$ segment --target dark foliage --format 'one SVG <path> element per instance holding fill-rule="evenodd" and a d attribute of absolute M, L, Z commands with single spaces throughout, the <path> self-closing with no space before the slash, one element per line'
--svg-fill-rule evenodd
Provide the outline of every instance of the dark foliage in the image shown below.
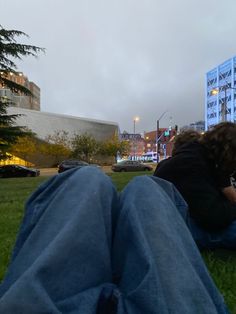
<path fill-rule="evenodd" d="M 25 95 L 32 95 L 30 91 L 26 87 L 16 83 L 10 80 L 8 75 L 11 71 L 11 73 L 16 74 L 17 67 L 14 60 L 20 60 L 24 57 L 31 56 L 36 57 L 38 52 L 45 50 L 35 46 L 22 44 L 17 42 L 16 39 L 17 37 L 24 36 L 28 37 L 25 33 L 17 30 L 7 30 L 0 26 L 0 86 L 6 88 L 10 89 L 13 93 Z M 15 125 L 15 120 L 20 115 L 10 115 L 6 112 L 8 107 L 14 103 L 5 97 L 0 97 L 0 159 L 8 158 L 6 152 L 9 147 L 16 142 L 18 137 L 27 135 L 28 131 L 24 127 L 20 127 Z"/>

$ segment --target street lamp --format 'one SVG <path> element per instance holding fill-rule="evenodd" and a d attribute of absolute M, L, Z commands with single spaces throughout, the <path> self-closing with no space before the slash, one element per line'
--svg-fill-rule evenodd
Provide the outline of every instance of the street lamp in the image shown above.
<path fill-rule="evenodd" d="M 133 132 L 134 136 L 133 143 L 133 147 L 134 159 L 135 161 L 136 155 L 136 142 L 135 133 L 136 121 L 137 123 L 140 119 L 137 115 L 135 118 L 134 116 L 133 123 Z"/>
<path fill-rule="evenodd" d="M 133 118 L 135 119 L 133 120 L 134 124 L 134 129 L 133 133 L 135 134 L 135 130 L 136 122 L 137 122 L 141 119 L 137 116 Z"/>
<path fill-rule="evenodd" d="M 168 111 L 169 110 L 167 110 L 163 112 L 159 118 L 160 119 L 157 119 L 156 135 L 156 150 L 157 158 L 157 162 L 159 162 L 159 154 L 158 156 L 159 152 L 159 122 L 162 118 Z"/>
<path fill-rule="evenodd" d="M 219 94 L 221 90 L 224 91 L 224 101 L 222 101 L 221 106 L 221 118 L 222 122 L 228 121 L 227 120 L 227 90 L 229 89 L 236 90 L 236 88 L 232 87 L 228 84 L 225 85 L 220 87 L 213 88 L 210 92 L 211 95 L 215 96 Z"/>

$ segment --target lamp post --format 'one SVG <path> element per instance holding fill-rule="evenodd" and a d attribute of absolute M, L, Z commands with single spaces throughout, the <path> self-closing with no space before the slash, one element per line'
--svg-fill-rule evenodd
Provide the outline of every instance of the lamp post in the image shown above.
<path fill-rule="evenodd" d="M 159 152 L 159 122 L 162 118 L 168 111 L 169 110 L 165 111 L 164 111 L 159 118 L 158 120 L 157 118 L 156 133 L 156 150 L 157 158 L 157 162 L 159 162 L 159 154 L 158 156 Z"/>
<path fill-rule="evenodd" d="M 223 92 L 224 90 L 224 101 L 222 101 L 221 106 L 221 121 L 223 122 L 227 121 L 227 90 L 229 89 L 236 90 L 236 88 L 230 86 L 230 84 L 226 84 L 226 85 L 219 87 L 217 87 L 211 90 L 211 95 L 218 95 L 222 89 Z"/>
<path fill-rule="evenodd" d="M 134 159 L 135 161 L 136 155 L 136 140 L 135 135 L 136 133 L 135 134 L 136 130 L 135 129 L 136 125 L 136 121 L 137 123 L 140 119 L 137 115 L 135 118 L 134 116 L 133 123 L 133 132 L 134 136 L 133 143 L 133 147 Z"/>

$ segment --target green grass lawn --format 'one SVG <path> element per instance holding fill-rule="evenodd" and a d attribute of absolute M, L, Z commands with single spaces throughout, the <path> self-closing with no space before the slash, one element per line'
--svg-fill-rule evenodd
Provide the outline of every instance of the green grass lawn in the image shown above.
<path fill-rule="evenodd" d="M 48 177 L 39 177 L 35 178 L 26 178 L 4 179 L 0 179 L 0 262 L 0 280 L 2 280 L 7 267 L 20 223 L 23 216 L 24 208 L 24 204 L 27 199 L 39 184 L 48 179 Z M 236 251 L 219 250 L 212 252 L 204 252 L 202 255 L 217 286 L 224 296 L 231 313 L 236 314 Z M 119 191 L 135 176 L 145 174 L 140 172 L 138 173 L 114 173 L 110 174 L 113 181 Z"/>

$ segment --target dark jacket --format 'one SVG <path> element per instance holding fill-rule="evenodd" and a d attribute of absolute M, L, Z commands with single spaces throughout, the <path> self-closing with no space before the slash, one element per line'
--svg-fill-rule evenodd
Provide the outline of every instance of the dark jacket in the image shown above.
<path fill-rule="evenodd" d="M 154 175 L 171 182 L 175 185 L 186 201 L 189 207 L 190 215 L 199 225 L 201 227 L 209 231 L 218 231 L 228 226 L 232 221 L 236 219 L 236 205 L 227 200 L 221 191 L 223 187 L 230 186 L 230 179 L 229 175 L 220 174 L 218 169 L 214 162 L 209 160 L 206 152 L 202 145 L 197 142 L 192 142 L 181 146 L 174 156 L 165 160 L 158 165 L 155 171 Z"/>

